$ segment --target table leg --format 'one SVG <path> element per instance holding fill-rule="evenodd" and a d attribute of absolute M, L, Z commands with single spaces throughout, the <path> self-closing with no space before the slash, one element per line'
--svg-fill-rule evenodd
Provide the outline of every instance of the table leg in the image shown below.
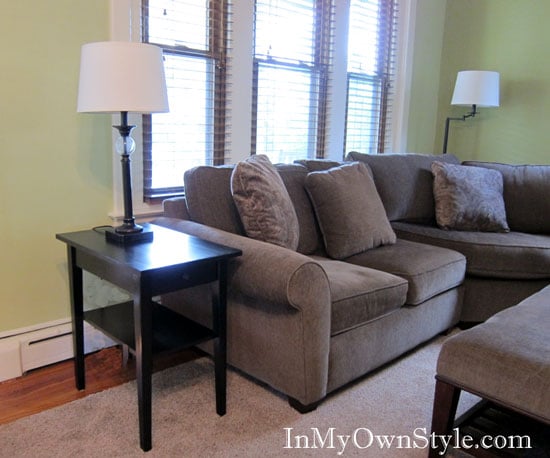
<path fill-rule="evenodd" d="M 71 310 L 73 334 L 73 345 L 75 364 L 75 375 L 76 387 L 79 391 L 85 389 L 85 374 L 84 351 L 83 311 L 83 270 L 76 265 L 76 248 L 69 246 L 67 247 L 68 267 L 71 304 Z"/>
<path fill-rule="evenodd" d="M 226 339 L 226 318 L 227 284 L 227 261 L 218 261 L 218 297 L 214 299 L 214 308 L 213 312 L 214 322 L 214 327 L 217 337 L 214 341 L 215 384 L 216 398 L 216 412 L 221 416 L 225 415 L 226 411 L 226 362 L 227 358 Z"/>
<path fill-rule="evenodd" d="M 138 395 L 139 429 L 140 433 L 140 445 L 143 450 L 148 452 L 152 447 L 152 411 L 151 406 L 152 394 L 152 302 L 149 295 L 142 290 L 140 294 L 134 297 L 134 313 L 136 360 L 136 376 Z"/>

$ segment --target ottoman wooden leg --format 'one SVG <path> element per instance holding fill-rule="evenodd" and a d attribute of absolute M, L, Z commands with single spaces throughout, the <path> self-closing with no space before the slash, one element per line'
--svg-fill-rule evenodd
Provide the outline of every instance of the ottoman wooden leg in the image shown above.
<path fill-rule="evenodd" d="M 436 380 L 435 392 L 432 419 L 432 434 L 435 438 L 434 445 L 436 446 L 430 449 L 429 457 L 436 457 L 441 456 L 438 452 L 443 449 L 442 445 L 439 439 L 441 435 L 447 435 L 451 434 L 461 389 L 440 380 Z"/>

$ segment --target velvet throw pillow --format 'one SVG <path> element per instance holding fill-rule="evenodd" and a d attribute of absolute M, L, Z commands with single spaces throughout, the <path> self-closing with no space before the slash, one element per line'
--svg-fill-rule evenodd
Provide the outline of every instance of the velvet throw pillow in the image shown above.
<path fill-rule="evenodd" d="M 501 173 L 496 170 L 460 165 L 450 164 L 434 161 L 431 166 L 434 179 L 433 186 L 437 224 L 443 229 L 454 230 L 492 232 L 508 232 L 509 228 L 507 224 L 505 206 L 503 196 L 503 178 Z"/>
<path fill-rule="evenodd" d="M 396 240 L 396 235 L 391 227 L 384 208 L 368 169 L 363 163 L 352 163 L 333 168 L 326 171 L 313 172 L 309 173 L 306 179 L 306 188 L 312 200 L 324 241 L 327 254 L 333 259 L 344 259 L 348 257 L 385 244 L 393 244 Z"/>
<path fill-rule="evenodd" d="M 278 172 L 266 155 L 255 155 L 235 165 L 231 178 L 231 192 L 245 231 L 249 237 L 291 249 L 295 251 L 298 247 L 299 237 L 299 227 L 296 213 L 287 190 Z"/>

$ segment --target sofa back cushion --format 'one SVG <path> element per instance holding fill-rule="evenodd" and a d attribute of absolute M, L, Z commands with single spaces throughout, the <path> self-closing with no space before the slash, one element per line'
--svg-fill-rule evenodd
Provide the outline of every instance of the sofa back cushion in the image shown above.
<path fill-rule="evenodd" d="M 184 175 L 184 183 L 188 212 L 191 220 L 212 227 L 236 234 L 245 234 L 231 193 L 230 184 L 233 165 L 225 166 L 199 166 L 186 171 Z"/>
<path fill-rule="evenodd" d="M 464 165 L 489 168 L 502 172 L 504 189 L 503 193 L 508 223 L 511 230 L 521 232 L 550 234 L 550 165 L 515 165 L 473 161 L 465 161 Z"/>
<path fill-rule="evenodd" d="M 305 188 L 305 180 L 308 173 L 308 169 L 302 165 L 294 164 L 275 164 L 288 192 L 295 209 L 298 220 L 299 230 L 299 241 L 297 251 L 303 254 L 311 254 L 319 252 L 322 247 L 322 240 L 312 204 Z"/>
<path fill-rule="evenodd" d="M 412 154 L 365 154 L 357 152 L 351 152 L 347 155 L 346 160 L 365 162 L 370 168 L 373 174 L 375 184 L 390 221 L 401 221 L 435 223 L 435 204 L 433 194 L 433 178 L 431 170 L 431 165 L 434 160 L 454 164 L 460 164 L 459 159 L 450 154 L 440 155 Z"/>
<path fill-rule="evenodd" d="M 337 161 L 326 159 L 301 159 L 293 161 L 295 164 L 299 164 L 307 168 L 307 170 L 311 172 L 318 171 L 324 171 L 334 167 L 340 166 L 345 162 L 341 161 Z"/>
<path fill-rule="evenodd" d="M 184 180 L 188 212 L 190 219 L 196 222 L 230 232 L 242 235 L 245 233 L 235 204 L 231 192 L 231 176 L 234 166 L 229 164 L 224 166 L 199 166 L 187 171 L 184 176 Z M 316 253 L 323 249 L 322 240 L 311 202 L 305 189 L 304 184 L 308 171 L 304 166 L 296 164 L 275 164 L 289 194 L 295 209 L 298 220 L 300 237 L 297 251 L 304 254 L 311 254 Z"/>

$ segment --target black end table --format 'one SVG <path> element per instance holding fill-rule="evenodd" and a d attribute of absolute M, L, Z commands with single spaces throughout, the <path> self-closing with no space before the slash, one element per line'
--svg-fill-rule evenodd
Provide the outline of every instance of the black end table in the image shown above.
<path fill-rule="evenodd" d="M 85 389 L 84 343 L 83 324 L 84 319 L 117 342 L 128 347 L 135 357 L 139 415 L 140 444 L 144 452 L 152 448 L 151 424 L 152 358 L 155 352 L 182 349 L 210 339 L 214 339 L 216 410 L 219 415 L 224 415 L 226 410 L 226 311 L 227 261 L 242 254 L 240 250 L 213 243 L 179 232 L 148 223 L 146 227 L 154 232 L 153 242 L 128 245 L 119 245 L 106 241 L 104 233 L 99 230 L 89 230 L 55 235 L 56 238 L 67 244 L 67 251 L 72 313 L 76 387 L 80 390 Z M 212 328 L 205 327 L 153 301 L 154 296 L 214 281 L 219 285 L 211 305 L 213 319 Z M 122 288 L 130 293 L 132 300 L 127 302 L 84 312 L 83 307 L 83 269 Z"/>

